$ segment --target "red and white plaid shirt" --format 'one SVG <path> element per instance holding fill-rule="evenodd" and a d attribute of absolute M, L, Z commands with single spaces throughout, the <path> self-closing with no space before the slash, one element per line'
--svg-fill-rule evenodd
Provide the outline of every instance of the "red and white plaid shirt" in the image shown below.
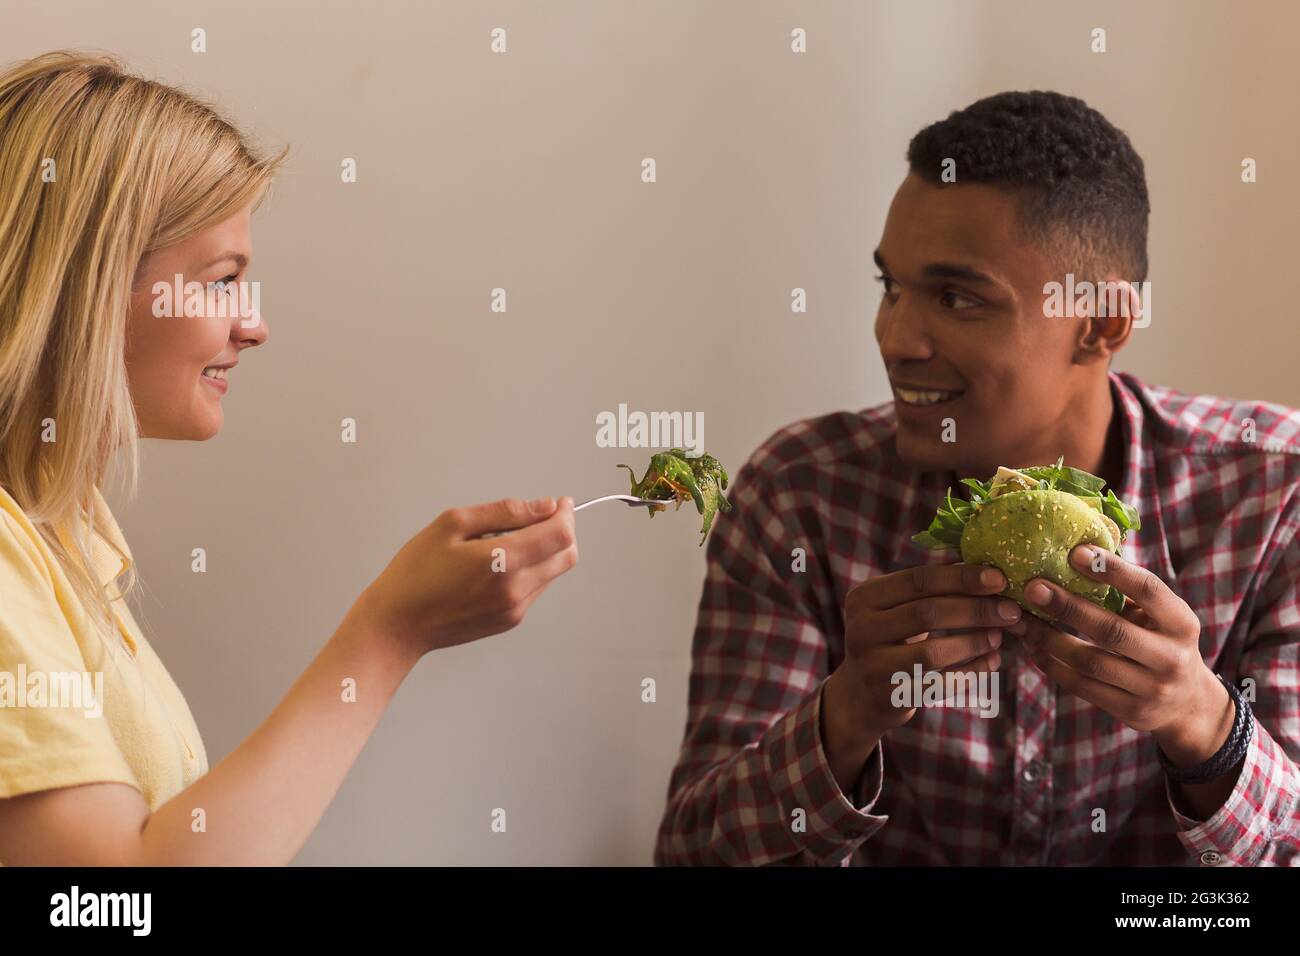
<path fill-rule="evenodd" d="M 820 745 L 820 687 L 844 657 L 843 609 L 847 590 L 864 579 L 923 563 L 951 563 L 954 554 L 925 551 L 910 538 L 928 525 L 954 473 L 911 471 L 896 458 L 893 403 L 795 423 L 772 436 L 739 472 L 732 490 L 733 512 L 720 514 L 708 547 L 708 567 L 694 637 L 687 726 L 655 852 L 656 864 L 967 865 L 1300 865 L 1300 478 L 1300 412 L 1273 404 L 1189 395 L 1145 384 L 1129 373 L 1109 373 L 1127 454 L 1120 498 L 1138 508 L 1143 525 L 1124 545 L 1125 558 L 1158 574 L 1199 615 L 1201 653 L 1212 668 L 1239 687 L 1254 679 L 1256 730 L 1233 792 L 1210 820 L 1197 821 L 1179 814 L 1149 734 L 1130 729 L 1102 710 L 1057 688 L 1005 644 L 998 717 L 981 717 L 977 708 L 922 707 L 908 723 L 885 734 L 853 795 L 840 792 Z M 796 547 L 806 552 L 806 571 L 792 570 Z"/>

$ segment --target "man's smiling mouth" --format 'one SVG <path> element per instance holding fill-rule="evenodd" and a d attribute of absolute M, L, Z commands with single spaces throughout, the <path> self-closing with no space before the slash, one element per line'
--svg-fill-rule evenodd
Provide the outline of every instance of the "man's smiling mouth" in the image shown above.
<path fill-rule="evenodd" d="M 936 390 L 928 389 L 924 390 L 893 385 L 896 397 L 901 404 L 921 407 L 942 404 L 959 398 L 964 392 L 960 390 Z"/>

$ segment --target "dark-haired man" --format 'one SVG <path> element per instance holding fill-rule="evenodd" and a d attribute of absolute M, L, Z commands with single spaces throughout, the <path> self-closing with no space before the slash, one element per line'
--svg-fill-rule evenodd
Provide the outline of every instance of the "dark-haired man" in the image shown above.
<path fill-rule="evenodd" d="M 896 401 L 857 413 L 839 413 L 790 425 L 763 444 L 736 477 L 732 510 L 715 527 L 695 634 L 687 729 L 654 856 L 659 864 L 1300 865 L 1300 536 L 1300 413 L 1278 405 L 1181 394 L 1108 368 L 1139 322 L 1149 207 L 1143 164 L 1125 135 L 1077 98 L 1033 91 L 993 95 L 919 132 L 908 149 L 909 173 L 895 195 L 875 257 L 884 289 L 875 331 Z M 1048 626 L 997 594 L 1006 583 L 998 571 L 959 565 L 910 541 L 961 477 L 989 478 L 998 467 L 1047 464 L 1058 458 L 1105 479 L 1140 513 L 1142 526 L 1101 570 L 1080 547 L 1070 557 L 1082 573 L 1120 588 L 1133 603 L 1119 616 L 1046 581 L 1025 589 L 1060 626 Z M 928 672 L 998 673 L 1001 704 L 992 718 L 973 708 L 896 706 L 893 677 L 919 665 Z M 1118 283 L 1123 306 L 1064 316 L 1046 315 L 1045 287 L 1070 282 Z"/>

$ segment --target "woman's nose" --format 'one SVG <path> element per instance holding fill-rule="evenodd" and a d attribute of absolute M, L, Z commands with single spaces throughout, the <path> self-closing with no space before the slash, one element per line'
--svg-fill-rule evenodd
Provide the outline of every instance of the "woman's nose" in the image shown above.
<path fill-rule="evenodd" d="M 269 336 L 269 329 L 266 322 L 261 313 L 259 308 L 253 307 L 249 312 L 242 316 L 237 317 L 232 327 L 232 339 L 238 347 L 243 348 L 252 347 L 263 344 Z"/>

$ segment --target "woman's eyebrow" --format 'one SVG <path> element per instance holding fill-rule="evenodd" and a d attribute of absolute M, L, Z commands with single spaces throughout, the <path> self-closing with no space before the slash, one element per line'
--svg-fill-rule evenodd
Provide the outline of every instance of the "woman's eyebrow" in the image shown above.
<path fill-rule="evenodd" d="M 248 258 L 241 253 L 233 251 L 228 251 L 198 267 L 197 271 L 204 271 L 222 262 L 229 261 L 233 261 L 238 265 L 238 269 L 242 270 L 247 266 Z"/>

